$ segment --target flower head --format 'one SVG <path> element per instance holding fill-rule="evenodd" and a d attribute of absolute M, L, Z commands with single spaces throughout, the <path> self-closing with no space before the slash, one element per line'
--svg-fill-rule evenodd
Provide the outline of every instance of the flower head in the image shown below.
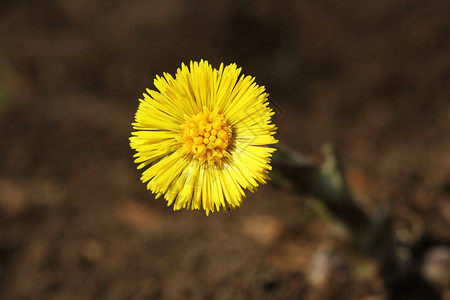
<path fill-rule="evenodd" d="M 271 123 L 272 110 L 268 107 L 267 94 L 264 87 L 256 85 L 253 77 L 240 75 L 241 70 L 234 63 L 225 67 L 222 63 L 217 71 L 206 61 L 197 62 L 191 62 L 189 68 L 183 64 L 174 77 L 167 73 L 162 77 L 157 76 L 153 83 L 158 91 L 147 89 L 136 113 L 130 142 L 131 148 L 136 149 L 135 160 L 139 169 L 144 168 L 141 179 L 158 198 L 162 195 L 175 210 L 183 208 L 198 209 L 203 208 L 208 215 L 210 211 L 240 206 L 246 188 L 253 192 L 260 183 L 265 183 L 268 178 L 267 173 L 271 168 L 270 163 L 271 154 L 275 149 L 266 146 L 277 143 L 273 136 L 277 127 Z"/>

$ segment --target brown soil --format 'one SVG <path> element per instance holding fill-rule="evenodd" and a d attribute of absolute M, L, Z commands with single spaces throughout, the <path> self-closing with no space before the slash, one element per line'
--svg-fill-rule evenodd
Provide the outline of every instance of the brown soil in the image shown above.
<path fill-rule="evenodd" d="M 389 203 L 398 224 L 407 219 L 412 232 L 423 232 L 437 240 L 450 240 L 450 32 L 450 1 L 356 1 L 176 1 L 5 0 L 0 3 L 0 208 L 0 299 L 386 299 L 386 294 L 375 263 L 352 252 L 340 237 L 339 230 L 313 201 L 292 191 L 266 185 L 247 197 L 242 207 L 228 214 L 216 213 L 207 217 L 200 211 L 173 211 L 146 191 L 134 164 L 128 142 L 133 118 L 141 93 L 152 86 L 153 77 L 164 72 L 174 73 L 181 63 L 204 58 L 214 64 L 236 62 L 246 74 L 255 76 L 258 83 L 267 87 L 277 111 L 278 138 L 296 150 L 317 158 L 322 143 L 331 142 L 340 154 L 351 186 L 365 210 L 372 214 Z M 439 290 L 450 298 L 450 286 L 443 285 Z"/>

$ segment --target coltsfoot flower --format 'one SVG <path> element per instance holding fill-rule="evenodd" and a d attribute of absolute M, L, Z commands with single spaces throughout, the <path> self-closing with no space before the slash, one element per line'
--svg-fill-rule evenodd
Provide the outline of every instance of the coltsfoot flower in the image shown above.
<path fill-rule="evenodd" d="M 157 91 L 148 89 L 138 107 L 133 125 L 134 131 L 130 139 L 131 148 L 136 149 L 135 160 L 139 169 L 144 169 L 141 179 L 143 183 L 147 182 L 147 188 L 159 197 L 163 195 L 169 206 L 173 204 L 173 209 L 178 210 L 182 208 L 199 209 L 203 208 L 208 216 L 210 211 L 233 208 L 240 206 L 246 190 L 254 191 L 259 183 L 266 183 L 267 173 L 271 169 L 270 162 L 271 154 L 275 149 L 267 146 L 278 142 L 274 138 L 276 127 L 271 123 L 272 109 L 268 107 L 267 94 L 264 87 L 256 85 L 253 77 L 240 75 L 241 70 L 234 63 L 225 67 L 222 63 L 217 71 L 206 61 L 190 62 L 189 68 L 183 63 L 174 77 L 165 72 L 162 77 L 157 76 L 154 82 Z"/>

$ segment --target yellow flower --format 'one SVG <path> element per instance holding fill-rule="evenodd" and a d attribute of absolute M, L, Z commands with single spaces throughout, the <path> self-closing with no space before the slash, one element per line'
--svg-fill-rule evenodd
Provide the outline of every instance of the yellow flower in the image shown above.
<path fill-rule="evenodd" d="M 200 63 L 191 61 L 189 69 L 184 63 L 177 71 L 175 78 L 166 72 L 163 77 L 157 76 L 153 83 L 158 91 L 148 89 L 137 110 L 130 143 L 131 147 L 136 150 L 135 162 L 139 163 L 138 170 L 147 166 L 141 177 L 142 182 L 147 182 L 147 188 L 156 194 L 156 199 L 162 195 L 175 210 L 183 208 L 198 209 L 203 208 L 207 215 L 215 210 L 239 207 L 246 188 L 253 192 L 260 183 L 265 183 L 268 178 L 267 173 L 271 168 L 270 163 L 271 153 L 276 150 L 265 145 L 277 143 L 273 136 L 277 127 L 271 123 L 272 110 L 268 107 L 267 94 L 264 87 L 256 85 L 253 77 L 240 75 L 241 69 L 234 64 L 226 66 L 222 64 L 218 70 L 212 68 L 207 61 L 201 60 Z"/>

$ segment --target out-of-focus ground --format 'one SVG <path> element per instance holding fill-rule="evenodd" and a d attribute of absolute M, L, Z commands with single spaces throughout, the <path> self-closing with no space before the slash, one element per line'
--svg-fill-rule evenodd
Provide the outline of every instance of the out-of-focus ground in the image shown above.
<path fill-rule="evenodd" d="M 293 148 L 309 156 L 318 157 L 322 143 L 331 142 L 340 154 L 350 184 L 363 207 L 372 214 L 390 202 L 396 221 L 411 233 L 408 237 L 413 240 L 423 232 L 437 239 L 450 239 L 450 22 L 448 1 L 356 1 L 157 1 L 24 0 L 0 1 L 0 299 L 385 299 L 386 293 L 374 263 L 355 254 L 338 237 L 338 231 L 308 198 L 267 185 L 247 197 L 242 206 L 228 215 L 222 212 L 207 216 L 201 211 L 172 211 L 161 199 L 155 200 L 140 181 L 128 142 L 133 118 L 141 93 L 152 86 L 154 76 L 163 72 L 174 73 L 181 63 L 204 58 L 213 64 L 237 62 L 245 74 L 255 76 L 258 84 L 265 85 L 279 111 L 274 120 L 279 127 L 277 137 Z M 448 298 L 450 287 L 443 282 L 439 288 Z"/>

